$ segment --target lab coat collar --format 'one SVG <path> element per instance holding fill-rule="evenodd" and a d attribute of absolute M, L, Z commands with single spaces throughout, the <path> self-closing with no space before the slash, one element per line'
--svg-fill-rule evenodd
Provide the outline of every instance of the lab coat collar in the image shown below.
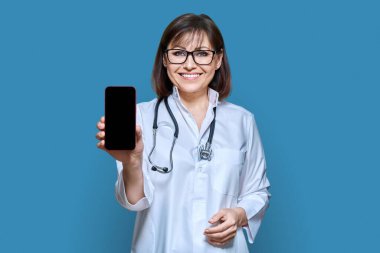
<path fill-rule="evenodd" d="M 212 107 L 217 107 L 218 103 L 219 103 L 218 99 L 219 97 L 219 93 L 215 90 L 209 87 L 208 88 L 208 93 L 209 103 L 211 103 Z M 174 99 L 178 102 L 182 104 L 181 101 L 178 89 L 177 87 L 173 85 L 173 91 L 172 95 Z"/>

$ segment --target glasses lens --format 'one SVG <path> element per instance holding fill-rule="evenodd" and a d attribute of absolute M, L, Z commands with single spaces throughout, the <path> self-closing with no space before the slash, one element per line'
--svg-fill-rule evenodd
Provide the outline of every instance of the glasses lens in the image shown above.
<path fill-rule="evenodd" d="M 195 63 L 203 65 L 206 65 L 211 63 L 213 59 L 213 51 L 207 50 L 195 50 L 197 51 L 193 51 L 193 55 Z M 177 64 L 181 64 L 185 62 L 187 58 L 187 52 L 186 50 L 178 49 L 172 49 L 167 51 L 168 58 L 171 63 Z"/>
<path fill-rule="evenodd" d="M 168 58 L 171 63 L 175 63 L 176 64 L 185 62 L 187 56 L 187 52 L 185 50 L 181 50 L 179 49 L 177 50 L 168 50 Z"/>
<path fill-rule="evenodd" d="M 197 64 L 210 64 L 212 61 L 213 57 L 213 53 L 212 51 L 204 50 L 200 50 L 198 51 L 194 51 L 193 53 L 194 59 Z"/>

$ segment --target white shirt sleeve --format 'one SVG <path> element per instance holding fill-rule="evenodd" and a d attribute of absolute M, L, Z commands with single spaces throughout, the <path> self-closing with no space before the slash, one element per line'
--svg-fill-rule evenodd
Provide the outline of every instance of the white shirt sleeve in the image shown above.
<path fill-rule="evenodd" d="M 271 196 L 267 189 L 269 188 L 270 184 L 266 176 L 266 164 L 264 151 L 255 120 L 253 114 L 247 122 L 248 132 L 248 139 L 246 155 L 244 165 L 240 177 L 240 188 L 237 206 L 243 208 L 246 213 L 249 225 L 242 228 L 247 232 L 249 243 L 253 243 L 260 226 L 266 210 L 269 205 L 269 200 Z"/>
<path fill-rule="evenodd" d="M 142 167 L 143 176 L 144 192 L 145 196 L 139 200 L 134 204 L 132 204 L 129 202 L 125 193 L 125 189 L 124 182 L 122 174 L 123 168 L 122 162 L 116 160 L 117 170 L 117 179 L 115 185 L 115 195 L 118 202 L 125 208 L 132 211 L 140 211 L 150 207 L 153 200 L 154 187 L 151 181 L 147 170 L 149 166 L 148 165 L 147 155 L 144 147 Z M 140 110 L 137 104 L 136 113 L 136 124 L 140 125 L 143 130 L 143 124 Z M 143 141 L 145 144 L 144 133 L 142 133 Z"/>

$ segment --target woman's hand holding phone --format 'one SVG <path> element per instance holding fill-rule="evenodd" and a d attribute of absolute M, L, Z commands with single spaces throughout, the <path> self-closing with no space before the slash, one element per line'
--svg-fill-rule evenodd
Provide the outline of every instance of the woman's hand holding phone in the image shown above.
<path fill-rule="evenodd" d="M 102 116 L 97 124 L 97 127 L 99 131 L 96 135 L 96 138 L 100 141 L 97 143 L 97 147 L 107 152 L 108 153 L 117 160 L 120 161 L 124 164 L 128 164 L 138 162 L 136 161 L 141 161 L 143 153 L 144 146 L 142 138 L 142 130 L 140 126 L 136 124 L 136 137 L 135 142 L 136 144 L 135 149 L 131 150 L 109 150 L 105 148 L 105 124 L 106 124 L 104 115 Z"/>

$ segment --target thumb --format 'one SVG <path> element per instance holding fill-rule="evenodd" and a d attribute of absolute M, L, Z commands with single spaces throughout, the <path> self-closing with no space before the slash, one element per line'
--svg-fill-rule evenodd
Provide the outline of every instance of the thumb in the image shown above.
<path fill-rule="evenodd" d="M 213 224 L 219 220 L 224 216 L 224 212 L 222 211 L 217 212 L 214 216 L 213 214 L 212 218 L 209 220 L 209 223 Z"/>
<path fill-rule="evenodd" d="M 136 141 L 137 141 L 141 138 L 142 134 L 142 130 L 140 125 L 136 125 Z"/>

